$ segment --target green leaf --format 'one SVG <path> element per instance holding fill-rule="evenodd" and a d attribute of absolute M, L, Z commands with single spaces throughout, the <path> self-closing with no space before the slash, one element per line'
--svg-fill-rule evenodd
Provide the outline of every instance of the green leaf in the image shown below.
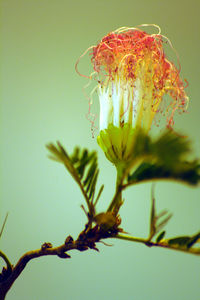
<path fill-rule="evenodd" d="M 195 243 L 199 241 L 200 237 L 200 233 L 195 234 L 197 235 L 192 236 L 188 242 L 187 246 L 188 248 L 192 247 Z"/>
<path fill-rule="evenodd" d="M 187 246 L 188 242 L 190 241 L 190 237 L 188 236 L 181 236 L 183 237 L 178 237 L 170 239 L 167 241 L 169 245 L 174 245 L 183 246 Z"/>
<path fill-rule="evenodd" d="M 149 136 L 140 129 L 138 129 L 135 131 L 134 138 L 135 138 L 134 149 L 132 155 L 132 160 L 133 160 L 138 157 L 145 156 L 151 154 L 152 150 L 151 148 L 152 148 L 150 136 Z"/>
<path fill-rule="evenodd" d="M 94 192 L 95 194 L 95 189 L 97 181 L 98 176 L 99 174 L 99 170 L 97 170 L 92 180 L 92 181 L 89 194 L 89 199 L 93 198 Z"/>
<path fill-rule="evenodd" d="M 134 161 L 137 156 L 139 163 L 136 169 L 136 166 L 133 172 L 130 170 L 128 176 L 126 176 L 127 183 L 125 186 L 137 183 L 142 181 L 164 179 L 176 180 L 193 185 L 199 184 L 200 178 L 200 162 L 197 160 L 189 160 L 189 156 L 191 153 L 191 149 L 190 142 L 185 137 L 179 136 L 170 130 L 166 131 L 154 141 L 148 137 L 149 138 L 145 137 L 143 133 L 139 132 L 137 134 L 136 150 L 134 150 L 133 159 L 130 163 L 134 166 Z M 140 153 L 139 148 L 141 151 Z"/>
<path fill-rule="evenodd" d="M 154 191 L 154 187 L 155 185 L 153 183 L 152 187 L 151 204 L 150 224 L 149 241 L 151 241 L 154 236 L 159 232 L 160 232 L 162 228 L 166 225 L 171 218 L 173 214 L 169 214 L 167 210 L 162 211 L 158 214 L 156 213 L 155 200 Z M 161 237 L 162 239 L 162 236 Z"/>
<path fill-rule="evenodd" d="M 190 153 L 191 151 L 190 141 L 186 138 L 179 135 L 170 130 L 166 130 L 155 142 L 152 143 L 151 147 L 152 151 L 158 159 L 166 164 L 170 164 L 171 165 L 183 159 L 186 155 Z"/>
<path fill-rule="evenodd" d="M 92 202 L 95 192 L 99 171 L 97 161 L 97 156 L 96 152 L 90 152 L 86 149 L 80 150 L 80 148 L 76 147 L 73 152 L 71 156 L 70 156 L 58 141 L 57 145 L 52 144 L 46 145 L 51 154 L 50 158 L 58 162 L 63 163 L 69 172 L 78 184 L 86 200 L 90 213 L 94 212 L 94 206 Z"/>
<path fill-rule="evenodd" d="M 166 233 L 166 231 L 162 231 L 158 236 L 156 239 L 156 243 L 159 243 L 164 237 Z"/>
<path fill-rule="evenodd" d="M 88 173 L 86 179 L 84 181 L 84 185 L 87 186 L 89 184 L 93 177 L 96 169 L 97 167 L 97 163 L 95 160 L 91 165 L 88 171 Z"/>
<path fill-rule="evenodd" d="M 190 162 L 185 162 L 174 164 L 174 166 L 169 167 L 169 165 L 163 163 L 162 165 L 158 163 L 154 163 L 145 162 L 140 165 L 133 174 L 128 175 L 128 182 L 129 184 L 133 184 L 138 182 L 150 180 L 156 180 L 165 179 L 181 181 L 187 183 L 191 185 L 195 185 L 199 183 L 200 179 L 200 166 L 198 162 L 197 161 L 194 161 Z"/>
<path fill-rule="evenodd" d="M 162 219 L 160 218 L 163 217 L 165 218 L 163 219 L 158 223 L 158 221 L 157 222 L 156 227 L 156 233 L 160 231 L 168 222 L 171 218 L 172 216 L 173 215 L 167 212 L 168 211 L 163 211 L 159 216 L 158 214 L 157 219 L 158 220 Z"/>
<path fill-rule="evenodd" d="M 191 236 L 183 236 L 174 238 L 167 240 L 167 241 L 169 245 L 173 245 L 177 246 L 176 245 L 181 247 L 185 247 L 189 249 L 190 248 L 197 242 L 199 241 L 200 237 L 200 232 L 199 232 L 193 236 L 189 237 Z"/>
<path fill-rule="evenodd" d="M 104 185 L 102 185 L 99 190 L 98 194 L 94 202 L 94 205 L 95 207 L 98 201 L 99 200 L 104 188 Z"/>

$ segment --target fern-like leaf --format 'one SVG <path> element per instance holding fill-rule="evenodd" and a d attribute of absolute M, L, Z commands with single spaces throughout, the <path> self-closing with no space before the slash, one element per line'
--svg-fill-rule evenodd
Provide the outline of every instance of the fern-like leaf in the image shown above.
<path fill-rule="evenodd" d="M 70 156 L 58 141 L 57 145 L 52 144 L 46 145 L 51 154 L 49 157 L 54 160 L 58 162 L 63 163 L 69 172 L 75 180 L 79 186 L 84 196 L 87 203 L 90 215 L 94 215 L 94 206 L 93 202 L 94 198 L 99 171 L 98 166 L 97 160 L 97 156 L 96 152 L 90 152 L 86 149 L 75 148 L 72 154 Z M 102 186 L 97 197 L 99 197 L 102 191 Z M 97 203 L 98 199 L 94 202 Z"/>
<path fill-rule="evenodd" d="M 189 249 L 195 245 L 195 244 L 199 242 L 200 238 L 200 232 L 198 232 L 198 233 L 192 236 L 182 236 L 174 238 L 172 238 L 165 241 L 171 246 L 184 247 L 186 247 L 188 249 Z"/>
<path fill-rule="evenodd" d="M 191 148 L 190 143 L 187 138 L 178 135 L 173 132 L 168 130 L 166 131 L 159 137 L 154 141 L 148 137 L 145 137 L 144 134 L 139 132 L 137 138 L 137 144 L 141 144 L 137 148 L 135 152 L 134 159 L 137 158 L 141 162 L 139 166 L 133 171 L 130 170 L 128 176 L 126 176 L 127 184 L 128 185 L 134 184 L 140 182 L 150 180 L 168 179 L 172 180 L 176 180 L 193 185 L 197 185 L 200 181 L 200 162 L 197 160 L 189 160 L 188 157 L 191 152 Z M 140 147 L 141 151 L 138 151 Z"/>

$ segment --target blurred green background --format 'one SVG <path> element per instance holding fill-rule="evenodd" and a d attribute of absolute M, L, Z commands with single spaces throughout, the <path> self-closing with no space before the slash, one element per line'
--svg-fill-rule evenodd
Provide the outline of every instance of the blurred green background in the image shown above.
<path fill-rule="evenodd" d="M 99 212 L 104 209 L 114 193 L 115 170 L 105 159 L 103 154 L 92 137 L 89 123 L 86 117 L 88 105 L 81 88 L 88 82 L 76 74 L 74 66 L 77 59 L 85 49 L 94 44 L 110 31 L 122 26 L 134 26 L 144 23 L 157 23 L 162 29 L 162 33 L 170 38 L 179 54 L 182 67 L 182 78 L 189 80 L 188 94 L 191 100 L 188 113 L 177 117 L 175 121 L 175 127 L 191 137 L 196 155 L 200 153 L 199 87 L 200 71 L 199 66 L 200 38 L 199 0 L 184 1 L 132 0 L 117 1 L 111 0 L 92 1 L 44 0 L 1 0 L 2 16 L 1 33 L 2 37 L 1 110 L 1 206 L 0 219 L 1 225 L 6 214 L 9 210 L 9 217 L 1 242 L 1 248 L 14 264 L 25 251 L 38 248 L 44 242 L 52 242 L 55 246 L 61 244 L 69 233 L 74 237 L 83 229 L 86 219 L 80 207 L 84 200 L 78 188 L 62 166 L 48 159 L 45 144 L 59 140 L 71 152 L 75 144 L 98 150 L 100 169 L 99 187 L 104 181 L 106 185 L 99 208 Z M 71 260 L 64 260 L 53 257 L 40 258 L 30 262 L 9 293 L 7 300 L 53 300 L 57 299 L 86 300 L 163 300 L 172 299 L 181 300 L 200 300 L 200 261 L 199 257 L 161 249 L 151 249 L 139 244 L 112 240 L 113 248 L 99 244 L 100 254 L 91 250 L 84 253 L 73 251 Z M 167 227 L 167 236 L 197 233 L 200 228 L 200 190 L 173 183 L 163 182 L 156 185 L 157 210 L 168 208 L 174 215 Z M 148 231 L 150 195 L 151 184 L 144 184 L 128 190 L 125 194 L 126 201 L 121 211 L 123 229 L 137 236 L 146 236 Z M 90 71 L 89 58 L 80 63 L 80 70 L 87 75 Z"/>

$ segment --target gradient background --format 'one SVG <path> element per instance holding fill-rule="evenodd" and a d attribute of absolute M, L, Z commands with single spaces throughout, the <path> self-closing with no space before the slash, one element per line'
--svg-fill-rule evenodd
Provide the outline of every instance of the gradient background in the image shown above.
<path fill-rule="evenodd" d="M 83 229 L 86 219 L 80 207 L 83 201 L 80 191 L 62 165 L 57 164 L 47 158 L 46 143 L 60 140 L 70 153 L 75 145 L 79 145 L 98 150 L 100 169 L 99 187 L 104 181 L 106 185 L 99 208 L 99 212 L 105 208 L 114 191 L 115 170 L 106 160 L 91 135 L 90 124 L 86 118 L 88 106 L 81 89 L 87 81 L 75 73 L 74 66 L 77 59 L 85 49 L 94 44 L 110 31 L 122 26 L 135 26 L 142 23 L 155 23 L 161 26 L 163 34 L 170 38 L 179 54 L 182 67 L 182 78 L 186 78 L 189 82 L 188 94 L 191 100 L 189 113 L 176 118 L 176 129 L 181 130 L 193 140 L 195 154 L 199 155 L 200 146 L 199 121 L 199 81 L 200 77 L 199 64 L 200 42 L 200 1 L 156 0 L 126 1 L 103 0 L 99 1 L 29 0 L 1 0 L 2 12 L 2 54 L 1 147 L 2 158 L 1 163 L 2 176 L 1 185 L 1 225 L 8 210 L 10 215 L 0 245 L 14 265 L 23 253 L 29 250 L 39 248 L 43 242 L 52 242 L 54 246 L 61 244 L 69 233 L 74 237 Z M 63 260 L 56 257 L 47 257 L 36 259 L 30 262 L 9 293 L 7 300 L 53 300 L 57 299 L 86 300 L 163 300 L 172 299 L 181 300 L 200 300 L 200 261 L 198 257 L 168 250 L 149 248 L 139 244 L 123 241 L 111 241 L 114 247 L 109 247 L 99 244 L 100 254 L 91 250 L 84 253 L 73 251 L 71 260 Z M 167 227 L 168 236 L 196 233 L 200 228 L 200 190 L 173 183 L 161 183 L 156 185 L 157 210 L 168 208 L 174 215 Z M 143 237 L 147 235 L 151 184 L 144 184 L 128 190 L 125 194 L 126 202 L 121 211 L 123 228 L 134 235 Z M 80 70 L 87 75 L 90 71 L 89 58 L 80 63 Z"/>

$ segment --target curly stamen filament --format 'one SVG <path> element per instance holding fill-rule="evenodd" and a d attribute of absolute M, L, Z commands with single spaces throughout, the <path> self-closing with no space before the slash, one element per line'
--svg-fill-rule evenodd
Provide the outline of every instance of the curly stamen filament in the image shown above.
<path fill-rule="evenodd" d="M 79 72 L 78 67 L 78 65 L 81 59 L 87 54 L 89 50 L 94 48 L 96 46 L 90 46 L 90 47 L 86 49 L 84 53 L 79 57 L 75 65 L 75 69 L 78 74 L 82 77 L 90 79 L 90 76 L 85 75 Z"/>

